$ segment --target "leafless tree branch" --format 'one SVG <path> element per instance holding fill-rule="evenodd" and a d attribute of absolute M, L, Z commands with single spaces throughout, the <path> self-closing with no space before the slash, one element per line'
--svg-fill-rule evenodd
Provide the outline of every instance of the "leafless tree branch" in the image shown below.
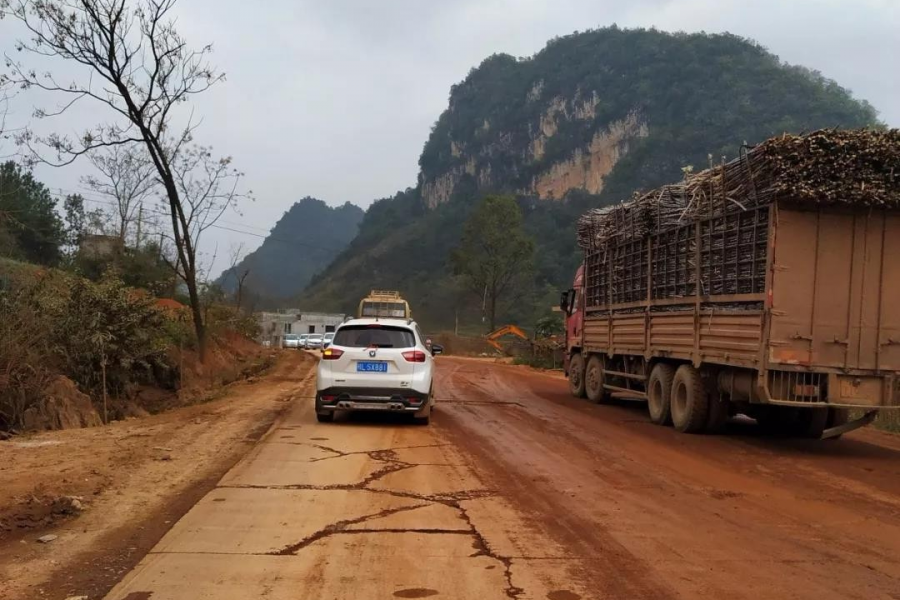
<path fill-rule="evenodd" d="M 104 151 L 95 150 L 88 155 L 99 176 L 92 175 L 82 178 L 82 183 L 94 192 L 110 200 L 116 211 L 118 237 L 124 244 L 130 227 L 138 218 L 144 202 L 157 187 L 156 168 L 141 146 L 133 145 L 128 146 L 116 145 Z"/>
<path fill-rule="evenodd" d="M 239 179 L 226 162 L 219 169 L 206 153 L 191 150 L 195 125 L 192 120 L 178 133 L 172 134 L 173 110 L 225 78 L 209 64 L 210 45 L 193 51 L 176 29 L 173 9 L 177 0 L 0 0 L 0 12 L 21 21 L 30 37 L 17 43 L 18 52 L 52 58 L 83 67 L 86 75 L 63 83 L 51 73 L 39 73 L 7 55 L 5 60 L 7 71 L 0 83 L 26 89 L 35 88 L 71 97 L 76 101 L 89 100 L 106 109 L 113 120 L 95 126 L 76 139 L 58 134 L 38 138 L 29 130 L 18 137 L 33 159 L 63 166 L 86 154 L 140 143 L 156 171 L 154 177 L 164 191 L 178 265 L 188 288 L 201 358 L 205 356 L 206 334 L 198 286 L 197 242 L 200 234 L 217 220 L 239 196 L 236 192 Z M 69 100 L 56 111 L 37 111 L 37 118 L 51 118 L 64 114 L 74 103 Z M 57 158 L 48 161 L 40 149 L 50 149 Z"/>

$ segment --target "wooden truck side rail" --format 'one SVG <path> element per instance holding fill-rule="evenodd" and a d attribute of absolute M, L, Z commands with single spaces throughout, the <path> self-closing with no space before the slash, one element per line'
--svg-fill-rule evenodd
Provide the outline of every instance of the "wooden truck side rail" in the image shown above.
<path fill-rule="evenodd" d="M 579 364 L 588 364 L 586 379 L 601 377 L 601 389 L 627 398 L 650 399 L 649 385 L 655 365 L 668 365 L 673 371 L 681 365 L 691 365 L 709 391 L 732 411 L 740 406 L 761 418 L 766 415 L 751 407 L 828 408 L 829 431 L 842 432 L 848 429 L 832 412 L 844 408 L 882 409 L 900 407 L 900 311 L 885 301 L 886 294 L 900 295 L 900 262 L 890 258 L 900 254 L 900 216 L 873 210 L 863 217 L 852 211 L 799 210 L 774 204 L 749 211 L 712 217 L 669 231 L 605 248 L 585 258 L 583 321 Z M 855 425 L 871 422 L 870 414 Z"/>
<path fill-rule="evenodd" d="M 689 362 L 697 366 L 703 363 L 759 368 L 764 316 L 762 311 L 718 311 L 711 309 L 696 311 L 691 307 L 685 310 L 618 314 L 614 312 L 600 313 L 588 313 L 584 326 L 583 346 L 586 351 L 604 353 L 609 355 L 622 354 L 640 355 L 649 361 L 655 358 L 667 358 Z"/>

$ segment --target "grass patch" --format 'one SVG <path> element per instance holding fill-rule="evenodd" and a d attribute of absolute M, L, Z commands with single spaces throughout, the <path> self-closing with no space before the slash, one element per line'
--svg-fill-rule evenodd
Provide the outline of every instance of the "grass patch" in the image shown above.
<path fill-rule="evenodd" d="M 873 425 L 879 429 L 895 433 L 900 433 L 900 410 L 889 410 L 880 412 Z"/>
<path fill-rule="evenodd" d="M 546 355 L 537 355 L 527 354 L 514 357 L 513 364 L 530 366 L 530 367 L 549 370 L 560 370 L 563 368 L 562 361 L 557 357 Z"/>

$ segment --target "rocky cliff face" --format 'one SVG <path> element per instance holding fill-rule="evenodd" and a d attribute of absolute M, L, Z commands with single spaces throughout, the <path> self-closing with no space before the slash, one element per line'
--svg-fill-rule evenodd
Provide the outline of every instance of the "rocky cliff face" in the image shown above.
<path fill-rule="evenodd" d="M 451 138 L 446 143 L 452 162 L 445 171 L 431 173 L 423 170 L 420 181 L 423 201 L 432 209 L 450 200 L 460 183 L 468 179 L 480 192 L 500 187 L 518 194 L 536 196 L 542 199 L 563 199 L 568 192 L 576 189 L 597 195 L 603 190 L 605 177 L 610 174 L 622 156 L 627 155 L 632 141 L 649 136 L 649 125 L 637 110 L 633 110 L 624 117 L 607 123 L 597 122 L 597 108 L 602 100 L 597 90 L 585 95 L 579 91 L 572 97 L 555 96 L 545 101 L 543 110 L 530 122 L 517 124 L 512 131 L 493 131 L 491 143 L 472 146 L 464 141 Z M 514 141 L 524 139 L 525 143 L 517 159 L 525 167 L 538 167 L 539 171 L 521 185 L 511 187 L 493 176 L 492 165 L 494 159 L 514 152 Z M 561 130 L 568 131 L 574 127 L 592 133 L 587 143 L 576 146 L 567 154 L 547 158 L 547 150 Z M 540 80 L 526 93 L 525 102 L 532 105 L 541 101 L 544 80 Z M 485 119 L 472 135 L 475 139 L 487 137 L 491 131 L 490 119 Z"/>
<path fill-rule="evenodd" d="M 596 131 L 586 148 L 577 148 L 570 158 L 553 164 L 533 180 L 531 186 L 522 192 L 536 195 L 542 199 L 562 199 L 570 191 L 576 189 L 585 191 L 591 194 L 599 194 L 604 189 L 604 178 L 611 173 L 621 158 L 628 153 L 632 140 L 647 137 L 649 133 L 648 124 L 636 113 L 631 113 L 624 119 L 612 122 L 606 129 Z M 547 135 L 548 129 L 542 129 L 542 134 L 532 144 L 532 154 L 537 159 L 543 156 L 543 149 L 547 141 L 553 134 Z"/>

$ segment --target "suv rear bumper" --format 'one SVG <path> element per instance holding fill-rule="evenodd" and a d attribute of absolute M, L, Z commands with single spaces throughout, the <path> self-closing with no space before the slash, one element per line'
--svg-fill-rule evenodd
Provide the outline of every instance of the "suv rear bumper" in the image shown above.
<path fill-rule="evenodd" d="M 420 412 L 430 404 L 428 395 L 412 389 L 388 388 L 366 388 L 332 387 L 317 391 L 316 398 L 316 413 L 323 413 L 332 412 L 338 410 L 353 410 L 406 412 L 415 413 Z"/>

